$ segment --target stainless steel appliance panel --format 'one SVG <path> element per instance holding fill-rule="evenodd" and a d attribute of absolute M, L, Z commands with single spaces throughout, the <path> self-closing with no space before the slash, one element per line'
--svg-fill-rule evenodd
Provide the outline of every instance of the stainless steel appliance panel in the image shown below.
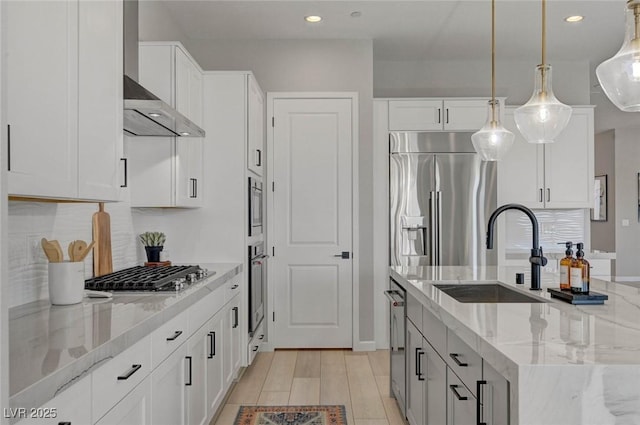
<path fill-rule="evenodd" d="M 254 178 L 250 177 L 248 179 L 248 191 L 249 197 L 248 201 L 249 207 L 249 213 L 248 236 L 256 236 L 262 234 L 263 230 L 263 186 L 261 182 Z"/>
<path fill-rule="evenodd" d="M 248 285 L 249 289 L 248 293 L 249 297 L 249 324 L 248 328 L 249 336 L 252 336 L 264 318 L 266 293 L 266 261 L 268 256 L 264 254 L 264 242 L 260 241 L 248 247 L 249 267 Z"/>
<path fill-rule="evenodd" d="M 432 199 L 433 189 L 435 187 L 434 174 L 435 156 L 430 154 L 392 154 L 390 160 L 390 209 L 391 219 L 390 224 L 391 264 L 411 266 L 426 265 L 432 264 L 432 241 L 434 225 L 431 220 L 431 212 L 435 199 Z"/>
<path fill-rule="evenodd" d="M 405 341 L 405 290 L 394 281 L 390 280 L 389 289 L 384 293 L 390 301 L 390 367 L 391 375 L 390 379 L 391 391 L 396 400 L 404 417 L 405 414 L 406 376 Z"/>

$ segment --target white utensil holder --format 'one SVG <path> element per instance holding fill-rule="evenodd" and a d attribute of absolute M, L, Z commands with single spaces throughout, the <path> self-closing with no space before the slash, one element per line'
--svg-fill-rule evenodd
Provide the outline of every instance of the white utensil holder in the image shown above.
<path fill-rule="evenodd" d="M 48 271 L 49 285 L 49 298 L 52 305 L 67 305 L 81 303 L 84 293 L 84 262 L 73 262 L 65 261 L 59 262 L 49 263 Z"/>

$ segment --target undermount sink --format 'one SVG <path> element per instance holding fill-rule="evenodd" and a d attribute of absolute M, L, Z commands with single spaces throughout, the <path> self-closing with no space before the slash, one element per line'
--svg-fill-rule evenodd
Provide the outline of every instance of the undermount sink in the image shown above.
<path fill-rule="evenodd" d="M 539 297 L 528 295 L 498 283 L 486 283 L 484 284 L 436 284 L 435 287 L 461 303 L 544 303 L 548 301 Z"/>

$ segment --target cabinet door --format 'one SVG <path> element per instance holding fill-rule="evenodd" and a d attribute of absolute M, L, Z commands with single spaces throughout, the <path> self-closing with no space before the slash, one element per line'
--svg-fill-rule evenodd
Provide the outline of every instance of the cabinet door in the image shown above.
<path fill-rule="evenodd" d="M 231 335 L 231 339 L 230 343 L 231 347 L 232 371 L 232 379 L 235 379 L 242 363 L 242 335 L 240 323 L 240 319 L 243 314 L 241 308 L 241 296 L 237 295 L 232 305 L 231 313 L 232 313 Z M 263 338 L 264 334 L 257 334 L 258 338 Z"/>
<path fill-rule="evenodd" d="M 205 325 L 194 333 L 188 341 L 187 371 L 187 381 L 189 385 L 186 386 L 187 412 L 187 423 L 191 425 L 200 425 L 204 424 L 207 418 L 208 409 L 207 400 L 207 358 L 209 354 L 210 344 L 209 328 Z"/>
<path fill-rule="evenodd" d="M 407 352 L 406 357 L 407 361 L 406 368 L 407 373 L 406 384 L 406 416 L 410 425 L 423 425 L 424 395 L 424 360 L 425 352 L 423 348 L 423 340 L 422 336 L 411 322 L 407 320 L 406 335 L 406 345 Z"/>
<path fill-rule="evenodd" d="M 443 116 L 444 130 L 453 131 L 476 131 L 483 127 L 487 119 L 487 104 L 488 100 L 444 100 L 444 111 Z"/>
<path fill-rule="evenodd" d="M 513 108 L 506 110 L 503 126 L 515 134 L 515 138 L 513 146 L 502 160 L 498 162 L 498 204 L 519 203 L 531 208 L 544 208 L 544 148 L 539 145 L 528 143 L 522 136 L 516 126 L 513 116 Z"/>
<path fill-rule="evenodd" d="M 82 0 L 79 4 L 79 33 L 78 96 L 79 107 L 78 148 L 78 197 L 84 199 L 119 200 L 120 186 L 125 184 L 120 164 L 123 148 L 122 116 L 123 112 L 122 63 L 123 59 L 122 34 L 122 2 L 114 1 L 88 2 Z"/>
<path fill-rule="evenodd" d="M 508 381 L 487 363 L 483 361 L 483 377 L 485 384 L 479 385 L 478 389 L 479 391 L 478 396 L 482 404 L 482 420 L 478 422 L 483 422 L 489 425 L 508 425 L 510 420 L 509 416 L 510 394 Z"/>
<path fill-rule="evenodd" d="M 175 138 L 167 137 L 134 137 L 126 139 L 126 146 L 129 171 L 131 207 L 170 207 L 175 205 L 175 195 L 174 182 L 176 169 L 174 158 L 176 146 Z"/>
<path fill-rule="evenodd" d="M 247 163 L 248 169 L 261 176 L 265 159 L 264 150 L 264 138 L 265 134 L 264 121 L 265 110 L 264 107 L 264 100 L 262 92 L 255 79 L 252 75 L 248 75 L 248 142 Z"/>
<path fill-rule="evenodd" d="M 428 425 L 433 424 L 446 424 L 447 378 L 446 374 L 447 368 L 446 364 L 430 344 L 425 339 L 423 342 L 423 349 L 425 352 L 425 359 L 423 363 L 423 368 L 426 375 L 426 382 L 424 404 L 424 423 Z"/>
<path fill-rule="evenodd" d="M 224 393 L 223 377 L 224 371 L 223 361 L 227 343 L 227 332 L 224 325 L 227 321 L 227 314 L 226 308 L 216 314 L 205 326 L 207 330 L 208 342 L 206 364 L 207 398 L 207 411 L 213 411 L 218 407 L 222 400 Z"/>
<path fill-rule="evenodd" d="M 394 131 L 437 131 L 443 129 L 443 104 L 442 100 L 391 100 L 389 103 L 389 130 Z"/>
<path fill-rule="evenodd" d="M 72 425 L 91 424 L 91 379 L 89 375 L 82 379 L 39 408 L 32 411 L 27 410 L 26 414 L 32 417 L 18 422 L 18 425 L 57 425 L 68 422 Z"/>
<path fill-rule="evenodd" d="M 152 415 L 151 422 L 155 425 L 185 425 L 187 422 L 185 392 L 186 384 L 188 383 L 186 374 L 187 358 L 187 344 L 184 344 L 172 354 L 154 370 L 151 376 L 152 386 Z"/>
<path fill-rule="evenodd" d="M 172 46 L 166 45 L 149 45 L 141 43 L 139 47 L 139 83 L 149 90 L 155 95 L 170 105 L 175 105 L 174 91 L 175 85 L 173 84 L 174 55 Z"/>
<path fill-rule="evenodd" d="M 203 142 L 201 138 L 176 138 L 175 142 L 176 146 L 176 172 L 175 193 L 176 206 L 185 207 L 198 207 L 202 205 L 203 197 L 203 169 L 202 165 L 203 157 Z"/>
<path fill-rule="evenodd" d="M 240 347 L 239 343 L 240 335 L 239 331 L 240 329 L 239 322 L 240 318 L 239 303 L 240 297 L 236 296 L 226 307 L 226 314 L 223 325 L 224 329 L 223 342 L 224 340 L 224 353 L 223 357 L 224 365 L 224 389 L 229 388 L 232 382 L 235 378 L 240 365 Z"/>
<path fill-rule="evenodd" d="M 154 422 L 150 421 L 152 416 L 151 409 L 151 380 L 148 376 L 103 417 L 97 423 L 97 425 L 150 425 Z"/>
<path fill-rule="evenodd" d="M 448 411 L 447 420 L 447 425 L 477 425 L 476 414 L 476 398 L 455 374 L 447 367 L 447 407 Z"/>
<path fill-rule="evenodd" d="M 575 107 L 568 125 L 559 136 L 555 143 L 545 145 L 545 194 L 546 208 L 588 208 L 592 206 L 594 171 L 594 159 L 593 110 L 589 108 L 579 109 Z"/>
<path fill-rule="evenodd" d="M 6 117 L 8 148 L 8 195 L 68 198 L 77 198 L 78 120 L 78 1 L 10 1 L 3 2 L 2 27 L 4 40 L 5 74 Z"/>

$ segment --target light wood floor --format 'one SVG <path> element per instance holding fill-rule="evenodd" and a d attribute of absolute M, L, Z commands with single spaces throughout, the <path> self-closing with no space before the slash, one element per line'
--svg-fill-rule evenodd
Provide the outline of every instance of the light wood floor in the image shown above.
<path fill-rule="evenodd" d="M 364 353 L 344 350 L 300 350 L 278 350 L 276 351 L 259 353 L 251 366 L 247 369 L 229 397 L 216 422 L 209 425 L 233 425 L 237 413 L 240 405 L 303 405 L 336 404 L 345 405 L 348 425 L 405 425 L 394 399 L 389 396 L 389 352 L 385 350 Z"/>

